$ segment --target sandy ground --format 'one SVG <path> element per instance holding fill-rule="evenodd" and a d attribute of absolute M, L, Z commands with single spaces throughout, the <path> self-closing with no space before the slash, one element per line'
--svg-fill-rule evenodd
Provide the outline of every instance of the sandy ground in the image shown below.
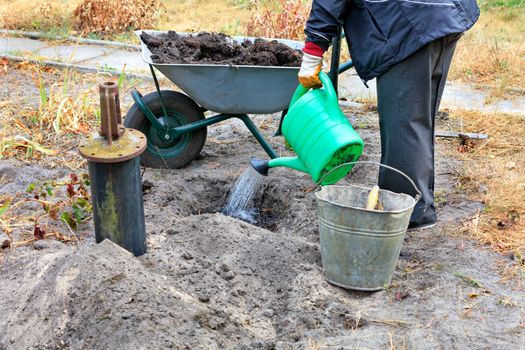
<path fill-rule="evenodd" d="M 348 291 L 328 284 L 323 277 L 319 248 L 318 225 L 312 183 L 307 175 L 286 169 L 275 169 L 257 193 L 254 204 L 262 212 L 257 226 L 220 214 L 232 186 L 251 156 L 264 156 L 262 150 L 240 123 L 232 121 L 210 127 L 207 143 L 200 157 L 182 170 L 146 170 L 143 178 L 154 186 L 144 195 L 147 229 L 148 253 L 138 259 L 109 241 L 95 245 L 91 221 L 80 228 L 87 237 L 78 244 L 67 244 L 50 239 L 0 252 L 0 349 L 162 349 L 463 349 L 525 349 L 524 292 L 500 281 L 501 266 L 510 260 L 453 233 L 483 205 L 465 200 L 452 186 L 451 166 L 460 166 L 441 154 L 448 144 L 438 143 L 437 191 L 440 195 L 440 223 L 436 228 L 407 234 L 391 286 L 383 291 L 372 293 Z M 0 194 L 24 191 L 29 183 L 68 175 L 66 169 L 50 169 L 4 160 L 0 162 Z M 354 107 L 345 111 L 366 142 L 364 159 L 378 160 L 379 138 L 376 112 Z M 369 185 L 375 181 L 377 169 L 357 168 L 344 182 Z M 270 136 L 278 121 L 278 116 L 255 116 L 256 123 Z M 280 137 L 270 140 L 280 154 L 289 154 Z M 479 282 L 477 287 L 467 277 Z"/>

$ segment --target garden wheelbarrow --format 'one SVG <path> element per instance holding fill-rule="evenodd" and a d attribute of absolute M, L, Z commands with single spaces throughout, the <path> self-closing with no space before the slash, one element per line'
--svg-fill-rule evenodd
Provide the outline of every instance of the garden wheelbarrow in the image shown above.
<path fill-rule="evenodd" d="M 247 114 L 268 114 L 281 112 L 281 122 L 275 135 L 280 135 L 281 124 L 298 83 L 297 78 L 299 67 L 213 65 L 209 64 L 157 64 L 150 59 L 151 53 L 147 46 L 141 40 L 142 58 L 149 66 L 157 90 L 144 96 L 135 90 L 131 93 L 135 103 L 128 112 L 124 121 L 124 126 L 142 131 L 147 136 L 147 149 L 141 156 L 141 162 L 144 166 L 159 168 L 179 168 L 187 164 L 199 155 L 205 143 L 207 134 L 207 126 L 233 118 L 238 118 L 243 122 L 271 159 L 277 158 L 276 154 Z M 336 87 L 338 74 L 352 67 L 351 61 L 339 66 L 340 35 L 334 41 L 330 78 Z M 155 70 L 159 71 L 184 92 L 161 90 Z M 282 39 L 275 40 L 297 50 L 303 47 L 303 42 Z M 246 40 L 253 41 L 253 37 L 231 37 L 240 43 Z M 159 35 L 167 33 L 162 31 L 143 31 L 151 35 Z M 203 115 L 207 110 L 218 114 L 208 117 Z M 178 33 L 182 36 L 191 35 L 186 33 Z"/>

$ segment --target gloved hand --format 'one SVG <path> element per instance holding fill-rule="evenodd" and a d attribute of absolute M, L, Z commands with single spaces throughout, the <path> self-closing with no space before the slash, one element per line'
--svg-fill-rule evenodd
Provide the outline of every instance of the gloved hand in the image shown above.
<path fill-rule="evenodd" d="M 321 57 L 303 52 L 303 58 L 300 70 L 298 74 L 298 79 L 301 84 L 306 88 L 319 88 L 323 86 L 319 78 L 319 74 L 322 68 L 323 59 L 322 55 Z"/>

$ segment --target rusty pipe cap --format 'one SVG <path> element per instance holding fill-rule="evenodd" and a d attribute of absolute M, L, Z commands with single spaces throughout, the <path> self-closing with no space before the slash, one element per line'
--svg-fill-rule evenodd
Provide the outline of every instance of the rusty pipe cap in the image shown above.
<path fill-rule="evenodd" d="M 125 128 L 123 135 L 109 144 L 106 138 L 101 136 L 98 133 L 94 133 L 92 138 L 84 141 L 79 145 L 79 152 L 81 156 L 89 161 L 101 163 L 116 163 L 125 161 L 136 157 L 143 153 L 147 145 L 147 140 L 144 134 L 137 130 L 129 128 Z"/>

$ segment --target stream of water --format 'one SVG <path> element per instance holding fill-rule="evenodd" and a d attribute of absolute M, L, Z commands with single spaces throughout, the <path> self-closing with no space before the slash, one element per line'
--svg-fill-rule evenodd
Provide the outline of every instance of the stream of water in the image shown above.
<path fill-rule="evenodd" d="M 258 212 L 256 208 L 253 207 L 249 208 L 252 203 L 253 196 L 264 180 L 264 176 L 258 173 L 252 166 L 248 166 L 246 170 L 241 175 L 237 180 L 230 193 L 227 203 L 222 212 L 226 215 L 238 218 L 245 221 L 255 224 L 256 222 L 255 218 Z"/>

